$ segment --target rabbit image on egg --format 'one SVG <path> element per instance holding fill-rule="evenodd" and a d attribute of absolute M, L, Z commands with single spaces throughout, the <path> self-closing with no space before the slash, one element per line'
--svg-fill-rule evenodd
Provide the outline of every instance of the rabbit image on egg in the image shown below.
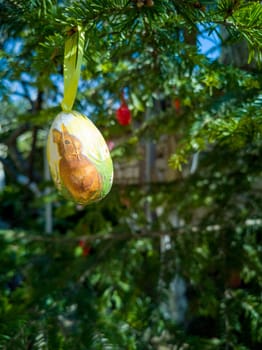
<path fill-rule="evenodd" d="M 73 135 L 69 133 L 64 124 L 62 124 L 62 131 L 55 129 L 52 130 L 53 137 L 53 141 L 57 146 L 58 152 L 60 156 L 59 165 L 59 169 L 61 180 L 63 184 L 71 195 L 72 196 L 79 199 L 79 202 L 85 202 L 89 200 L 95 201 L 100 195 L 102 184 L 101 176 L 95 166 L 82 152 L 82 145 L 79 139 Z"/>

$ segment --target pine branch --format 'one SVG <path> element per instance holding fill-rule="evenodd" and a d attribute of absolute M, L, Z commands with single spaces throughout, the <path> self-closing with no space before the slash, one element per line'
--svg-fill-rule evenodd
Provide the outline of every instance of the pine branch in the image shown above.
<path fill-rule="evenodd" d="M 218 4 L 218 9 L 216 13 L 213 17 L 213 22 L 224 25 L 228 30 L 231 35 L 236 37 L 240 34 L 242 38 L 246 40 L 248 44 L 249 50 L 249 62 L 255 60 L 258 64 L 262 64 L 262 4 L 258 2 L 248 1 L 249 2 L 244 2 L 233 0 L 221 0 Z M 219 20 L 219 17 L 223 17 L 223 20 Z"/>

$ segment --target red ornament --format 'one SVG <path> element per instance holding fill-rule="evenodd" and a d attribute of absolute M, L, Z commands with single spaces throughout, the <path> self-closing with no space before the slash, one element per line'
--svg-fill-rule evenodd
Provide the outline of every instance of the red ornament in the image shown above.
<path fill-rule="evenodd" d="M 90 246 L 85 246 L 84 248 L 83 246 L 82 256 L 86 256 L 89 255 L 91 249 Z"/>
<path fill-rule="evenodd" d="M 181 103 L 179 98 L 175 98 L 173 102 L 173 105 L 177 113 L 178 112 L 179 112 L 181 107 Z"/>
<path fill-rule="evenodd" d="M 235 270 L 232 270 L 229 275 L 227 282 L 227 286 L 233 289 L 235 288 L 239 288 L 241 285 L 241 281 L 242 283 L 241 279 L 240 272 Z"/>
<path fill-rule="evenodd" d="M 86 256 L 90 253 L 91 247 L 89 245 L 88 246 L 84 240 L 80 240 L 78 246 L 82 248 L 82 256 Z"/>
<path fill-rule="evenodd" d="M 121 125 L 125 126 L 130 124 L 132 119 L 131 113 L 126 103 L 123 101 L 120 107 L 117 109 L 116 113 L 116 117 L 120 125 Z"/>

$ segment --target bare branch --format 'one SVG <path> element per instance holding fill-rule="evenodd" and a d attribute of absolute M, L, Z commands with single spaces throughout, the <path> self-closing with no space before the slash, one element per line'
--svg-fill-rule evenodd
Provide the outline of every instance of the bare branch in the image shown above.
<path fill-rule="evenodd" d="M 143 231 L 136 234 L 128 232 L 126 233 L 99 234 L 86 235 L 82 236 L 73 237 L 61 236 L 39 235 L 25 235 L 22 233 L 17 233 L 16 239 L 22 239 L 27 238 L 25 239 L 31 242 L 45 242 L 62 243 L 69 244 L 76 243 L 81 240 L 88 242 L 103 241 L 116 241 L 135 240 L 139 240 L 145 238 L 153 239 L 168 235 L 169 236 L 175 236 L 184 232 L 188 230 L 192 230 L 192 228 L 182 227 L 179 228 L 175 228 L 171 231 Z"/>
<path fill-rule="evenodd" d="M 19 171 L 24 172 L 26 168 L 25 165 L 26 163 L 22 155 L 19 151 L 17 147 L 17 138 L 25 132 L 29 130 L 29 124 L 27 123 L 22 125 L 11 134 L 9 138 L 4 143 L 8 146 L 8 150 L 10 157 Z"/>

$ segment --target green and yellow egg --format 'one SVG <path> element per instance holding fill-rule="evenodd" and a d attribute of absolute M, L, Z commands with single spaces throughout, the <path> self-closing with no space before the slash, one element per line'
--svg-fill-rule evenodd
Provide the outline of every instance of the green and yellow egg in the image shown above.
<path fill-rule="evenodd" d="M 47 157 L 52 178 L 58 190 L 66 197 L 73 200 L 77 203 L 84 205 L 98 201 L 106 196 L 111 189 L 113 178 L 113 164 L 108 147 L 102 135 L 92 121 L 83 115 L 75 111 L 62 112 L 57 115 L 53 122 L 49 132 L 47 143 Z"/>

